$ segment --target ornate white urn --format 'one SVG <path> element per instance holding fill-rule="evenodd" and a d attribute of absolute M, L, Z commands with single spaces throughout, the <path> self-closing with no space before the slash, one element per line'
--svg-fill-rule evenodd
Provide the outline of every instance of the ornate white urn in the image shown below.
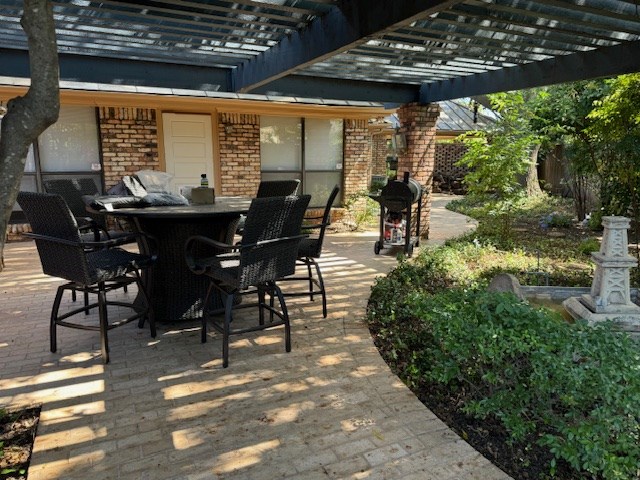
<path fill-rule="evenodd" d="M 628 244 L 627 231 L 630 225 L 630 221 L 627 217 L 611 216 L 603 217 L 604 233 L 600 251 L 592 253 L 592 258 L 596 264 L 596 268 L 590 294 L 569 298 L 562 303 L 565 308 L 575 319 L 585 319 L 590 323 L 595 323 L 606 320 L 613 320 L 621 329 L 640 332 L 640 307 L 631 301 L 629 269 L 637 265 L 636 259 L 628 254 Z"/>

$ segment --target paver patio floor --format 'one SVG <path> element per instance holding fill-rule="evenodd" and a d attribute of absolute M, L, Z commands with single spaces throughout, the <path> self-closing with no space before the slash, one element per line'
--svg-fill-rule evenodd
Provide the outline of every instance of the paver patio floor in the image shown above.
<path fill-rule="evenodd" d="M 320 303 L 298 298 L 288 300 L 292 322 L 293 350 L 285 354 L 282 330 L 232 338 L 229 369 L 222 369 L 220 335 L 211 333 L 207 344 L 200 344 L 197 324 L 160 325 L 157 339 L 151 339 L 147 329 L 139 330 L 134 323 L 110 331 L 111 364 L 102 365 L 97 333 L 59 328 L 58 353 L 48 352 L 48 318 L 58 280 L 43 276 L 33 242 L 10 243 L 5 251 L 6 269 L 0 276 L 0 405 L 19 406 L 42 402 L 43 408 L 28 479 L 287 479 L 505 479 L 509 478 L 448 429 L 391 373 L 375 348 L 363 319 L 371 283 L 397 263 L 394 255 L 373 255 L 374 232 L 362 234 L 333 234 L 327 238 L 321 264 L 329 292 L 329 318 L 322 319 Z M 436 200 L 432 217 L 441 221 L 431 229 L 435 241 L 470 227 L 462 216 L 447 226 Z"/>

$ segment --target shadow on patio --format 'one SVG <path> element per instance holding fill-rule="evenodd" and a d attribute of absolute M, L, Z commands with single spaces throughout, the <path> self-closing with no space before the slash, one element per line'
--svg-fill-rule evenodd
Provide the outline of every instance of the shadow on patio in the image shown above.
<path fill-rule="evenodd" d="M 78 479 L 150 478 L 201 479 L 345 478 L 362 479 L 398 478 L 433 479 L 466 478 L 489 479 L 508 478 L 449 430 L 393 375 L 380 357 L 362 320 L 372 280 L 397 264 L 394 255 L 373 255 L 374 232 L 355 235 L 329 235 L 321 262 L 329 293 L 329 318 L 323 320 L 320 302 L 311 303 L 300 298 L 290 300 L 293 342 L 292 353 L 285 354 L 281 329 L 232 339 L 230 368 L 222 370 L 220 356 L 220 336 L 212 333 L 208 343 L 200 344 L 197 324 L 160 325 L 157 339 L 151 339 L 147 329 L 138 330 L 134 324 L 110 331 L 111 364 L 103 366 L 99 352 L 99 336 L 95 333 L 60 328 L 58 354 L 48 352 L 48 316 L 58 280 L 43 277 L 33 242 L 11 243 L 6 250 L 6 271 L 1 275 L 0 405 L 44 404 L 29 475 L 30 480 L 59 478 Z"/>

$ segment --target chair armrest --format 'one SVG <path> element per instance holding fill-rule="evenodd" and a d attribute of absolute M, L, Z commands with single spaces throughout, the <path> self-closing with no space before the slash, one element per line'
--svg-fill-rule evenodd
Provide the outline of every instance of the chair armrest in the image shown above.
<path fill-rule="evenodd" d="M 229 251 L 237 250 L 238 246 L 217 241 L 208 237 L 200 235 L 196 235 L 188 238 L 185 244 L 185 250 L 192 251 L 194 246 L 199 243 L 216 248 Z"/>
<path fill-rule="evenodd" d="M 303 231 L 306 229 L 320 229 L 325 228 L 331 224 L 331 216 L 329 216 L 327 222 L 305 224 L 306 221 L 313 220 L 322 220 L 324 217 L 324 215 L 320 216 L 304 217 L 301 229 Z"/>
<path fill-rule="evenodd" d="M 88 251 L 107 248 L 110 248 L 118 244 L 114 241 L 109 240 L 105 241 L 80 241 L 78 242 L 61 238 L 48 236 L 32 233 L 24 233 L 23 235 L 28 238 L 41 241 L 45 241 L 58 244 L 83 248 L 83 249 Z"/>
<path fill-rule="evenodd" d="M 112 239 L 111 233 L 105 228 L 99 224 L 98 224 L 96 220 L 90 217 L 75 217 L 79 225 L 78 229 L 82 232 L 92 231 L 94 235 L 94 241 L 101 241 L 102 233 L 108 240 Z M 137 233 L 129 232 L 124 232 L 128 234 L 116 239 L 119 245 L 131 243 Z M 94 211 L 88 207 L 87 207 L 87 211 Z M 103 212 L 97 212 L 97 214 L 103 214 Z M 118 219 L 116 219 L 117 223 Z"/>
<path fill-rule="evenodd" d="M 281 237 L 273 239 L 259 241 L 255 243 L 247 244 L 242 244 L 238 245 L 238 249 L 241 251 L 246 249 L 255 248 L 260 246 L 269 245 L 285 242 L 288 242 L 292 240 L 301 240 L 309 236 L 305 234 L 300 234 L 300 235 L 285 237 Z"/>
<path fill-rule="evenodd" d="M 199 235 L 189 237 L 185 243 L 185 259 L 188 266 L 191 271 L 196 274 L 203 274 L 206 270 L 206 268 L 198 265 L 194 253 L 195 245 L 204 245 L 225 251 L 236 251 L 240 249 L 239 245 L 232 245 L 217 241 L 205 236 Z"/>
<path fill-rule="evenodd" d="M 47 236 L 28 232 L 24 232 L 23 236 L 34 239 L 35 240 L 46 241 L 59 244 L 71 246 L 82 246 L 86 243 L 96 243 L 94 242 L 77 242 L 60 238 Z"/>
<path fill-rule="evenodd" d="M 23 235 L 28 238 L 31 238 L 35 240 L 46 241 L 64 245 L 80 247 L 87 251 L 112 248 L 123 244 L 122 239 L 118 239 L 99 241 L 83 241 L 77 242 L 65 239 L 32 233 L 24 233 Z M 157 243 L 157 240 L 153 237 L 145 234 L 133 233 L 130 236 L 143 236 Z"/>

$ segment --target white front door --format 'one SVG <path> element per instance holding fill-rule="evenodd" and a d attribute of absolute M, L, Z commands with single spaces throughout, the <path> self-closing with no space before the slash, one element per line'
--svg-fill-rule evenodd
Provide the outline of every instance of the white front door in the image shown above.
<path fill-rule="evenodd" d="M 164 113 L 163 118 L 164 140 L 166 171 L 173 176 L 171 188 L 178 194 L 183 186 L 200 186 L 201 174 L 206 173 L 211 188 L 214 184 L 213 151 L 211 120 L 210 115 L 184 114 L 178 114 Z"/>

